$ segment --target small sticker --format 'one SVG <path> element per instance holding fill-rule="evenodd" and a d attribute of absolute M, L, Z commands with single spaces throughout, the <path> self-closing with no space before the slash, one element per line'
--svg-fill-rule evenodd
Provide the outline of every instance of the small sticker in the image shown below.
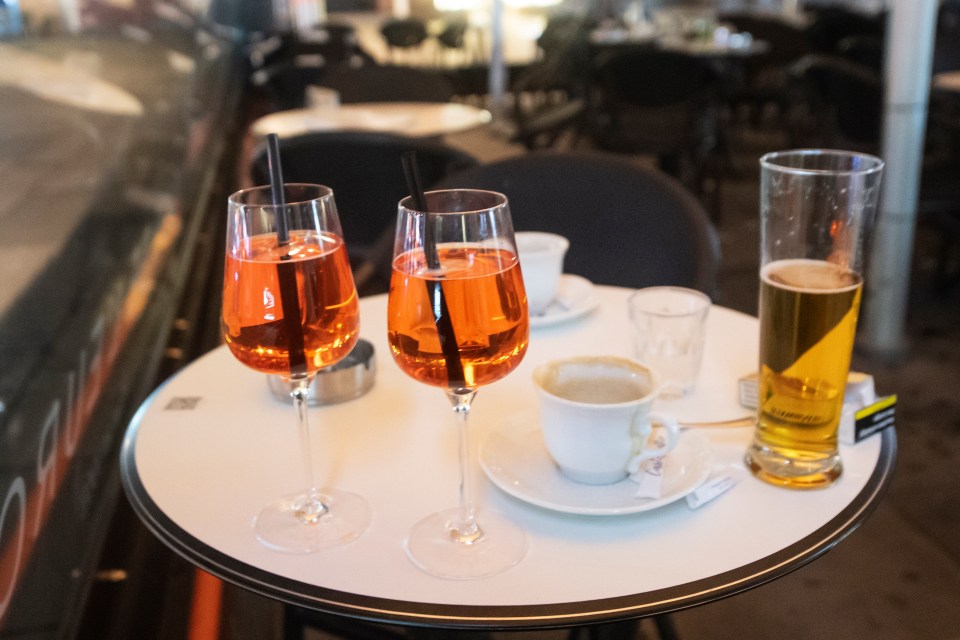
<path fill-rule="evenodd" d="M 200 402 L 202 398 L 200 397 L 173 397 L 167 404 L 163 410 L 194 410 Z"/>

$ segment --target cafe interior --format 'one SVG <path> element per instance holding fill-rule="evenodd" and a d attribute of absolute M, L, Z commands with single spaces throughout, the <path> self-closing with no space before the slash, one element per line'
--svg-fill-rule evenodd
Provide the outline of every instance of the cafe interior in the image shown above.
<path fill-rule="evenodd" d="M 356 638 L 780 638 L 960 639 L 960 253 L 960 1 L 934 0 L 0 0 L 0 639 L 209 640 Z M 797 149 L 829 148 L 879 156 L 885 163 L 880 203 L 865 250 L 864 297 L 850 369 L 872 375 L 878 395 L 897 395 L 896 425 L 849 448 L 884 445 L 832 534 L 795 558 L 751 561 L 759 577 L 737 586 L 735 570 L 716 594 L 663 597 L 653 609 L 636 590 L 617 594 L 622 614 L 532 599 L 531 612 L 549 611 L 548 622 L 523 624 L 523 599 L 511 621 L 452 622 L 421 602 L 401 613 L 362 613 L 324 599 L 347 589 L 337 586 L 299 597 L 297 579 L 267 588 L 262 566 L 245 575 L 204 552 L 213 542 L 179 539 L 138 493 L 149 480 L 140 451 L 159 397 L 208 353 L 225 350 L 221 322 L 228 199 L 236 191 L 286 180 L 332 187 L 361 309 L 386 308 L 399 200 L 414 194 L 402 163 L 414 152 L 423 189 L 479 188 L 507 194 L 516 230 L 556 232 L 570 240 L 563 271 L 610 294 L 660 285 L 688 287 L 710 295 L 713 305 L 754 318 L 759 314 L 761 155 Z M 609 534 L 630 555 L 655 555 L 652 512 L 605 518 L 565 514 L 552 520 L 577 531 L 626 520 L 630 533 Z M 564 310 L 563 323 L 530 331 L 531 354 L 539 337 L 561 350 L 609 308 Z M 382 553 L 400 558 L 404 571 L 383 570 L 358 590 L 420 593 L 398 539 Z M 479 496 L 539 523 L 553 516 L 502 493 L 477 472 Z M 456 602 L 486 602 L 483 582 L 433 579 Z M 161 482 L 199 491 L 207 476 L 180 460 Z M 612 355 L 630 352 L 631 336 L 594 329 L 589 339 Z M 401 380 L 384 341 L 378 348 L 374 389 L 390 380 Z M 480 391 L 472 422 L 485 430 L 485 394 L 508 393 L 509 378 Z M 663 562 L 687 567 L 712 533 L 700 528 L 701 541 Z M 719 510 L 757 480 L 749 477 L 696 515 Z M 555 534 L 536 532 L 525 561 L 538 562 Z M 554 579 L 526 570 L 521 588 L 538 595 Z M 764 533 L 726 523 L 718 535 L 750 541 Z M 274 439 L 295 439 L 293 414 L 278 420 Z M 212 460 L 234 449 L 229 427 L 221 432 L 224 451 L 196 452 Z M 347 415 L 366 400 L 359 396 L 334 409 Z M 776 488 L 772 497 L 828 494 Z M 569 582 L 605 581 L 600 567 L 588 578 L 571 574 Z M 375 507 L 372 529 L 381 531 L 389 517 Z M 404 598 L 375 596 L 384 609 Z M 309 408 L 315 426 L 328 409 Z M 452 434 L 444 453 L 456 465 Z M 454 477 L 435 480 L 452 490 Z M 403 478 L 380 479 L 402 488 Z"/>

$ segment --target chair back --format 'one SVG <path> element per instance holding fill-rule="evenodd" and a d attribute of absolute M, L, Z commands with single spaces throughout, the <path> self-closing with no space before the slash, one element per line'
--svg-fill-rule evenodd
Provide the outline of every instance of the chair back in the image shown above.
<path fill-rule="evenodd" d="M 373 63 L 358 65 L 348 64 L 332 65 L 325 70 L 318 84 L 337 90 L 342 104 L 383 101 L 402 102 L 449 102 L 454 95 L 454 88 L 450 80 L 437 70 L 425 69 L 395 65 L 381 65 Z"/>
<path fill-rule="evenodd" d="M 599 92 L 600 124 L 597 131 L 598 142 L 603 148 L 647 153 L 679 152 L 706 139 L 712 133 L 700 130 L 705 126 L 716 128 L 715 115 L 712 110 L 716 106 L 718 82 L 715 72 L 699 58 L 684 53 L 651 49 L 638 49 L 611 56 L 600 63 L 596 75 Z"/>
<path fill-rule="evenodd" d="M 426 39 L 428 35 L 426 27 L 422 20 L 411 18 L 404 18 L 402 19 L 390 19 L 382 25 L 381 32 L 388 46 L 399 48 L 411 48 L 420 46 Z"/>
<path fill-rule="evenodd" d="M 281 138 L 279 146 L 284 179 L 288 182 L 306 182 L 323 184 L 333 189 L 345 237 L 349 246 L 365 247 L 373 244 L 385 228 L 392 228 L 397 215 L 397 203 L 408 194 L 401 158 L 408 151 L 415 151 L 424 185 L 431 185 L 450 173 L 474 166 L 479 162 L 471 155 L 440 142 L 389 134 L 357 131 L 319 132 Z M 256 184 L 269 184 L 268 159 L 266 145 L 262 144 L 255 149 L 250 169 L 251 177 Z"/>
<path fill-rule="evenodd" d="M 656 169 L 641 165 L 624 157 L 598 152 L 579 152 L 537 151 L 476 167 L 450 175 L 437 183 L 436 188 L 483 188 L 505 193 L 509 200 L 515 229 L 549 231 L 569 237 L 570 245 L 565 262 L 565 272 L 582 275 L 595 283 L 631 287 L 662 285 L 686 286 L 714 295 L 719 261 L 719 243 L 716 231 L 701 203 L 676 180 Z"/>
<path fill-rule="evenodd" d="M 793 67 L 792 73 L 801 84 L 802 92 L 809 105 L 808 111 L 813 114 L 813 123 L 809 126 L 813 137 L 808 140 L 797 140 L 799 144 L 845 146 L 850 146 L 874 152 L 879 144 L 883 110 L 883 79 L 878 71 L 868 66 L 834 55 L 811 54 L 800 59 Z"/>
<path fill-rule="evenodd" d="M 937 24 L 933 54 L 933 73 L 960 69 L 960 0 L 943 0 L 938 11 Z"/>

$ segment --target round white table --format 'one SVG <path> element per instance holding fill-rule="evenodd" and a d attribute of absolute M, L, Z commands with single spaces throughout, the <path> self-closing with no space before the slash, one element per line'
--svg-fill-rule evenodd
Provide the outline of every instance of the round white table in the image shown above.
<path fill-rule="evenodd" d="M 252 123 L 250 131 L 254 137 L 261 138 L 272 132 L 281 137 L 299 135 L 311 132 L 353 130 L 398 134 L 413 137 L 435 137 L 465 131 L 489 123 L 492 118 L 490 112 L 473 106 L 457 103 L 411 102 L 382 102 L 378 103 L 357 103 L 325 108 L 309 108 L 280 111 L 263 116 Z"/>
<path fill-rule="evenodd" d="M 346 403 L 311 409 L 315 455 L 322 482 L 364 495 L 375 513 L 370 529 L 349 545 L 312 555 L 289 555 L 271 551 L 257 542 L 251 524 L 260 507 L 275 497 L 300 490 L 303 482 L 293 408 L 271 396 L 263 376 L 238 364 L 223 346 L 205 355 L 168 380 L 145 402 L 128 429 L 121 453 L 122 483 L 137 514 L 158 537 L 191 562 L 226 580 L 259 593 L 316 610 L 375 621 L 454 628 L 541 628 L 615 621 L 665 613 L 735 594 L 790 572 L 831 548 L 865 519 L 881 497 L 892 471 L 897 446 L 893 428 L 841 450 L 845 474 L 832 488 L 809 492 L 781 489 L 747 476 L 727 493 L 694 511 L 681 499 L 658 508 L 625 515 L 583 515 L 537 506 L 504 492 L 489 482 L 473 456 L 477 502 L 482 510 L 497 510 L 517 522 L 528 534 L 528 554 L 518 565 L 496 576 L 470 581 L 443 580 L 423 573 L 406 557 L 402 543 L 411 526 L 429 513 L 457 504 L 457 463 L 454 420 L 443 392 L 408 379 L 393 363 L 386 344 L 386 296 L 361 300 L 362 334 L 377 350 L 377 379 L 369 394 Z M 537 404 L 530 371 L 545 360 L 576 354 L 630 354 L 631 348 L 626 301 L 630 289 L 590 286 L 568 311 L 532 328 L 528 354 L 509 377 L 479 391 L 471 416 L 472 445 L 483 454 L 497 437 L 519 437 L 537 430 Z M 737 404 L 737 378 L 757 367 L 757 320 L 716 306 L 710 310 L 704 366 L 696 393 L 690 399 L 658 406 L 688 421 L 727 420 L 751 414 Z M 752 429 L 713 426 L 686 430 L 681 438 L 707 440 L 713 469 L 739 467 Z M 530 454 L 542 463 L 543 451 Z"/>

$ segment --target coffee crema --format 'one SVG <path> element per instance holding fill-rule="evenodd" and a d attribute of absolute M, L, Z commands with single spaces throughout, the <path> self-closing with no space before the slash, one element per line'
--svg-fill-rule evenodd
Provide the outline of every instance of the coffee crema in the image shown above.
<path fill-rule="evenodd" d="M 629 402 L 645 397 L 650 390 L 637 381 L 618 377 L 586 377 L 566 380 L 546 389 L 554 395 L 571 401 L 595 404 L 609 404 Z"/>
<path fill-rule="evenodd" d="M 612 357 L 597 357 L 595 358 L 580 358 L 566 361 L 557 366 L 547 367 L 539 372 L 537 382 L 545 392 L 567 401 L 588 404 L 614 404 L 634 402 L 651 394 L 654 390 L 654 382 L 651 372 L 643 366 L 628 360 Z"/>

